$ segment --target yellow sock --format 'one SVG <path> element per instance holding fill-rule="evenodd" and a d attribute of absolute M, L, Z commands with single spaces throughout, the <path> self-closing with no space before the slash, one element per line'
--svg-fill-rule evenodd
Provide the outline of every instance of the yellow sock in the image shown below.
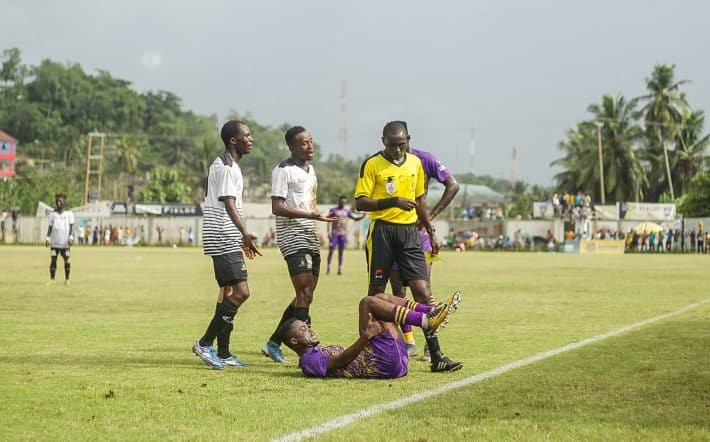
<path fill-rule="evenodd" d="M 403 333 L 403 336 L 406 343 L 413 343 L 415 342 L 414 335 L 413 331 L 411 331 Z"/>

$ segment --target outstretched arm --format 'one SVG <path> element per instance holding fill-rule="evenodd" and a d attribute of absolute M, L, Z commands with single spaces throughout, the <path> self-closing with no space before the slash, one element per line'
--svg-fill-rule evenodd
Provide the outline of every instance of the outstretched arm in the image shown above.
<path fill-rule="evenodd" d="M 316 211 L 309 212 L 300 209 L 287 206 L 284 199 L 280 197 L 272 197 L 272 213 L 277 216 L 292 218 L 301 218 L 310 219 L 327 222 L 332 222 L 337 220 L 337 217 L 331 216 L 325 216 Z"/>
<path fill-rule="evenodd" d="M 382 333 L 383 329 L 382 324 L 373 318 L 372 314 L 369 314 L 369 320 L 367 328 L 353 344 L 347 348 L 342 353 L 335 355 L 329 357 L 327 368 L 328 372 L 339 369 L 348 365 L 354 360 L 372 338 Z"/>

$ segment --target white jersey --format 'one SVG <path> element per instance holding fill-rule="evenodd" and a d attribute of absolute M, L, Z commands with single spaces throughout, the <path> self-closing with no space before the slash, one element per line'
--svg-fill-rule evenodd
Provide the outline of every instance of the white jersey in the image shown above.
<path fill-rule="evenodd" d="M 278 165 L 272 172 L 272 185 L 271 196 L 283 198 L 286 206 L 308 212 L 316 211 L 317 179 L 313 165 L 308 165 L 308 171 L 300 167 L 290 158 Z M 301 250 L 307 250 L 313 252 L 319 252 L 320 245 L 316 230 L 316 221 L 311 219 L 276 216 L 276 234 L 277 244 L 284 258 Z"/>
<path fill-rule="evenodd" d="M 48 219 L 48 225 L 52 227 L 50 235 L 50 247 L 53 248 L 65 249 L 69 247 L 68 243 L 71 226 L 75 223 L 74 213 L 66 210 L 61 213 L 54 211 L 49 214 Z"/>
<path fill-rule="evenodd" d="M 223 202 L 225 198 L 234 198 L 236 207 L 240 217 L 244 218 L 243 205 L 243 178 L 241 169 L 227 151 L 214 160 L 210 167 L 207 182 L 207 192 L 203 209 L 203 237 L 204 255 L 217 256 L 238 251 L 241 251 L 242 235 L 230 218 Z"/>

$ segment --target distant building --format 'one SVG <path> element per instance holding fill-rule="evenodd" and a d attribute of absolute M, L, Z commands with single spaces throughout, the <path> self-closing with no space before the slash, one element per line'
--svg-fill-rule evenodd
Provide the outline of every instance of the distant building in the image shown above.
<path fill-rule="evenodd" d="M 9 177 L 15 176 L 16 146 L 18 141 L 0 129 L 0 179 L 5 179 Z"/>

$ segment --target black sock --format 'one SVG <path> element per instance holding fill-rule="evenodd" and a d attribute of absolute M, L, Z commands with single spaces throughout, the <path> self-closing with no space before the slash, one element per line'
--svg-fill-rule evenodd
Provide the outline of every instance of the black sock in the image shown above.
<path fill-rule="evenodd" d="M 436 362 L 442 359 L 443 355 L 440 348 L 438 337 L 434 336 L 428 337 L 425 334 L 425 340 L 430 352 L 432 362 Z"/>
<path fill-rule="evenodd" d="M 225 298 L 218 308 L 222 326 L 217 334 L 218 356 L 222 358 L 226 358 L 230 356 L 229 344 L 231 333 L 233 329 L 233 322 L 238 309 L 236 305 L 231 302 L 230 300 Z"/>
<path fill-rule="evenodd" d="M 300 320 L 309 324 L 311 323 L 311 320 L 309 314 L 309 307 L 295 307 L 294 310 L 293 317 L 294 317 Z"/>
<path fill-rule="evenodd" d="M 55 279 L 56 271 L 56 263 L 50 265 L 50 277 L 53 281 Z"/>
<path fill-rule="evenodd" d="M 213 317 L 204 335 L 199 341 L 200 346 L 211 346 L 223 325 L 223 322 L 221 318 L 220 309 L 221 303 L 217 303 L 215 309 Z"/>
<path fill-rule="evenodd" d="M 65 275 L 65 279 L 68 280 L 69 278 L 71 267 L 70 263 L 65 263 L 64 267 Z"/>
<path fill-rule="evenodd" d="M 230 348 L 230 339 L 231 333 L 233 329 L 233 322 L 228 324 L 221 329 L 217 336 L 218 356 L 223 359 L 227 358 L 231 355 Z"/>
<path fill-rule="evenodd" d="M 282 343 L 278 336 L 277 332 L 282 324 L 287 320 L 294 317 L 294 311 L 295 307 L 293 303 L 290 303 L 284 311 L 280 320 L 274 332 L 269 339 L 273 342 L 279 345 Z"/>

